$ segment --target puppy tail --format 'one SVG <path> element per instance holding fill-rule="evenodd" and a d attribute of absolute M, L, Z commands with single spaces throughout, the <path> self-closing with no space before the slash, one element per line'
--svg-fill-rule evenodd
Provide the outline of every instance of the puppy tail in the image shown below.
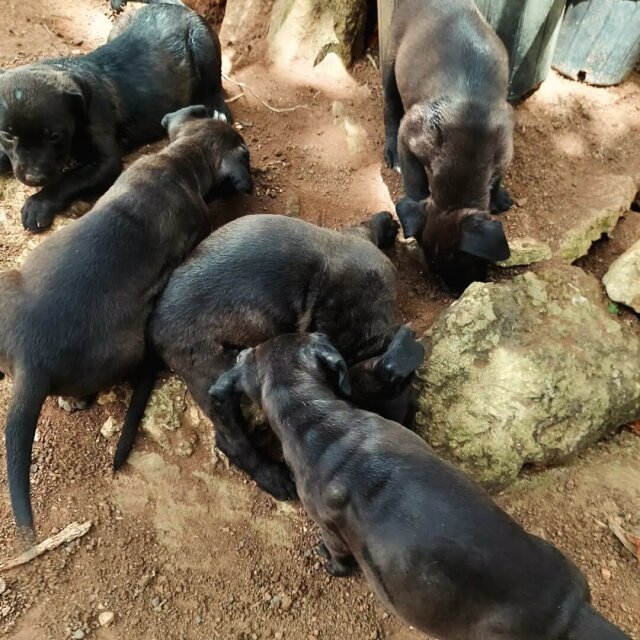
<path fill-rule="evenodd" d="M 38 420 L 42 406 L 48 394 L 48 385 L 45 378 L 31 371 L 18 371 L 14 381 L 13 392 L 8 414 L 5 433 L 8 484 L 15 524 L 23 541 L 29 543 L 35 541 L 35 533 L 30 492 L 30 472 L 32 449 Z"/>
<path fill-rule="evenodd" d="M 156 354 L 151 352 L 142 364 L 133 386 L 133 395 L 125 417 L 124 425 L 119 438 L 114 456 L 113 465 L 114 472 L 121 468 L 126 461 L 133 447 L 139 426 L 143 416 L 156 379 L 162 365 L 160 360 Z"/>
<path fill-rule="evenodd" d="M 630 640 L 629 636 L 602 616 L 589 604 L 585 603 L 574 620 L 567 636 L 567 640 Z"/>

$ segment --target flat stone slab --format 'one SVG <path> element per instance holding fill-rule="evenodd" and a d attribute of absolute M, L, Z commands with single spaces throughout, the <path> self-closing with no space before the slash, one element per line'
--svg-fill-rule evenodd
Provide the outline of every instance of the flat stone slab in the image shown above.
<path fill-rule="evenodd" d="M 557 243 L 552 241 L 552 249 L 560 258 L 567 262 L 572 262 L 587 254 L 592 243 L 600 239 L 602 235 L 612 233 L 620 217 L 628 210 L 637 190 L 635 182 L 629 175 L 606 175 L 595 176 L 586 183 L 582 194 L 583 202 L 581 209 L 581 216 L 575 225 L 567 229 L 565 233 L 558 239 Z M 563 214 L 559 213 L 560 220 Z"/>

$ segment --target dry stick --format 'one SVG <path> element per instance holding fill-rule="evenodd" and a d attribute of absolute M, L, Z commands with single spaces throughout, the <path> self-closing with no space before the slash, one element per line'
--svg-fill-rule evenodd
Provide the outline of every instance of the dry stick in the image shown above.
<path fill-rule="evenodd" d="M 242 92 L 238 94 L 229 99 L 228 99 L 224 101 L 228 104 L 230 104 L 245 96 L 244 92 Z"/>
<path fill-rule="evenodd" d="M 268 109 L 276 113 L 283 113 L 295 111 L 299 109 L 305 109 L 312 110 L 312 108 L 307 105 L 297 105 L 290 107 L 278 108 L 270 105 L 256 94 L 254 90 L 245 83 L 231 79 L 222 72 L 222 77 L 226 80 L 242 88 L 247 90 L 260 102 Z M 232 100 L 236 99 L 235 96 Z"/>
<path fill-rule="evenodd" d="M 379 69 L 374 58 L 370 52 L 367 52 L 366 56 L 367 58 L 371 63 L 375 70 Z"/>
<path fill-rule="evenodd" d="M 14 558 L 5 562 L 0 565 L 0 573 L 16 567 L 27 563 L 48 551 L 56 548 L 63 544 L 83 536 L 88 532 L 92 525 L 90 521 L 81 524 L 74 522 L 69 525 L 63 530 L 57 534 L 48 538 Z"/>

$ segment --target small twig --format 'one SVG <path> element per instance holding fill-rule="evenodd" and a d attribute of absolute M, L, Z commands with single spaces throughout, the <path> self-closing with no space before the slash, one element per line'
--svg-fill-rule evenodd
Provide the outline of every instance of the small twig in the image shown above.
<path fill-rule="evenodd" d="M 245 96 L 244 92 L 242 92 L 234 96 L 229 99 L 225 100 L 226 104 L 230 104 Z"/>
<path fill-rule="evenodd" d="M 81 524 L 74 522 L 69 525 L 63 530 L 57 534 L 48 538 L 14 558 L 5 562 L 0 565 L 0 573 L 16 567 L 27 563 L 48 551 L 56 548 L 63 544 L 83 536 L 88 532 L 92 525 L 90 521 Z"/>
<path fill-rule="evenodd" d="M 608 524 L 609 528 L 627 550 L 631 552 L 636 558 L 639 564 L 640 562 L 640 536 L 624 530 L 620 521 L 619 518 L 609 517 Z"/>
<path fill-rule="evenodd" d="M 366 55 L 367 59 L 370 61 L 374 68 L 374 69 L 378 70 L 378 67 L 376 62 L 374 58 L 370 52 L 367 52 Z"/>
<path fill-rule="evenodd" d="M 247 90 L 260 102 L 269 110 L 276 113 L 281 113 L 292 112 L 301 109 L 305 109 L 312 110 L 312 108 L 307 105 L 297 105 L 290 107 L 278 108 L 271 105 L 257 95 L 254 90 L 245 83 L 231 79 L 223 73 L 222 77 L 226 80 L 242 88 Z"/>

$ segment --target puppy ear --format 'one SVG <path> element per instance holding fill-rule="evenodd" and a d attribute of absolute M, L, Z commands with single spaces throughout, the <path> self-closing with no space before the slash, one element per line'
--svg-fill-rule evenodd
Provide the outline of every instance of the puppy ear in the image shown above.
<path fill-rule="evenodd" d="M 502 222 L 490 218 L 484 214 L 471 214 L 462 221 L 462 231 L 458 249 L 470 255 L 492 262 L 507 260 L 510 256 L 510 251 L 503 227 Z"/>
<path fill-rule="evenodd" d="M 226 371 L 220 375 L 216 381 L 210 388 L 208 393 L 214 402 L 221 404 L 223 404 L 229 400 L 240 392 L 239 386 L 240 374 L 238 367 L 234 367 L 231 369 Z"/>
<path fill-rule="evenodd" d="M 237 192 L 249 194 L 253 191 L 253 181 L 250 170 L 250 165 L 249 154 L 246 146 L 242 145 L 227 153 L 221 163 L 220 168 L 221 178 L 229 180 Z"/>
<path fill-rule="evenodd" d="M 425 216 L 424 207 L 419 203 L 406 196 L 396 203 L 396 212 L 402 226 L 405 238 L 415 238 L 419 240 L 423 231 L 425 223 Z"/>
<path fill-rule="evenodd" d="M 376 376 L 386 384 L 394 385 L 404 381 L 411 377 L 423 361 L 425 352 L 423 345 L 415 339 L 413 332 L 405 325 L 398 330 L 382 357 L 378 361 L 375 367 Z"/>
<path fill-rule="evenodd" d="M 168 113 L 164 116 L 161 122 L 162 127 L 170 133 L 171 127 L 179 125 L 191 119 L 202 119 L 210 117 L 204 105 L 192 105 L 178 110 L 174 112 Z"/>
<path fill-rule="evenodd" d="M 323 367 L 334 374 L 337 381 L 337 387 L 342 394 L 347 397 L 351 396 L 351 389 L 349 377 L 348 368 L 345 361 L 339 352 L 333 347 L 325 336 L 321 334 L 316 334 L 319 338 L 314 346 L 314 354 Z"/>
<path fill-rule="evenodd" d="M 71 102 L 76 115 L 83 117 L 86 117 L 92 100 L 93 91 L 90 83 L 80 76 L 73 75 L 72 78 L 75 87 L 70 89 L 65 90 L 65 94 Z"/>

